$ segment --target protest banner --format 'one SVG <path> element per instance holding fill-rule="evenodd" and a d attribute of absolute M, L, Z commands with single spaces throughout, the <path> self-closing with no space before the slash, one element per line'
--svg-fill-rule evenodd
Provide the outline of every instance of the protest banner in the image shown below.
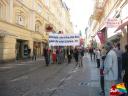
<path fill-rule="evenodd" d="M 62 34 L 50 33 L 49 36 L 49 46 L 79 46 L 80 44 L 80 38 L 79 34 Z"/>

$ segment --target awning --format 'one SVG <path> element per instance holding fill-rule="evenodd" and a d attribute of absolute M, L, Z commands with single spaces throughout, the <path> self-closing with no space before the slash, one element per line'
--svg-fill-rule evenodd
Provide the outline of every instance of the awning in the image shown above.
<path fill-rule="evenodd" d="M 124 28 L 124 27 L 128 25 L 128 20 L 126 21 L 119 26 L 118 27 L 115 31 L 115 32 L 119 30 Z"/>

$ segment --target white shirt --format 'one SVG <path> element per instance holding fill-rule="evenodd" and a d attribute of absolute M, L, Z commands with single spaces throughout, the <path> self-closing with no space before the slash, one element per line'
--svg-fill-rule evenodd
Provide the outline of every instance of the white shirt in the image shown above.
<path fill-rule="evenodd" d="M 96 53 L 96 57 L 97 59 L 101 59 L 101 55 L 99 50 L 97 50 Z"/>

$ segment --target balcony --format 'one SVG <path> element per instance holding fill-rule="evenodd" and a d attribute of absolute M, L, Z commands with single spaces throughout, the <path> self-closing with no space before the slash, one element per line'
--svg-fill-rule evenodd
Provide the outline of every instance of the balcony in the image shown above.
<path fill-rule="evenodd" d="M 103 16 L 104 12 L 104 10 L 107 0 L 97 0 L 95 4 L 93 15 L 92 17 L 94 17 L 92 18 L 98 21 L 100 21 L 102 16 Z"/>

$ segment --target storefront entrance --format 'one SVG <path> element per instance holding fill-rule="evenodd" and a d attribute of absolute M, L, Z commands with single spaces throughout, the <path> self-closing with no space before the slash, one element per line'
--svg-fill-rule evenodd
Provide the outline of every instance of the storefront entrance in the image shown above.
<path fill-rule="evenodd" d="M 23 59 L 28 58 L 28 41 L 24 40 L 17 39 L 16 42 L 16 59 L 19 60 Z"/>

